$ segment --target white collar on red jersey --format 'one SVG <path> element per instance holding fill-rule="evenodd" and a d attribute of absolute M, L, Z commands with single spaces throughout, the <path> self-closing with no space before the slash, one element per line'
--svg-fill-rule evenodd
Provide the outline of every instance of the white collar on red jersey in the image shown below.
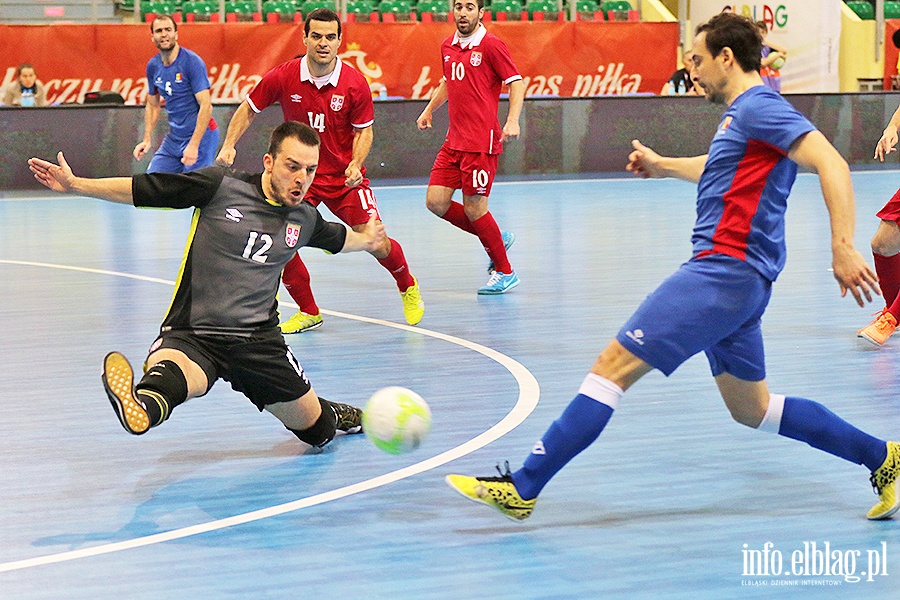
<path fill-rule="evenodd" d="M 332 72 L 327 82 L 336 87 L 341 73 L 342 61 L 337 57 L 334 70 Z M 301 81 L 310 81 L 314 79 L 310 72 L 308 65 L 306 56 L 301 59 L 300 76 Z"/>
<path fill-rule="evenodd" d="M 466 49 L 468 47 L 475 47 L 479 45 L 487 34 L 486 27 L 480 22 L 478 29 L 471 35 L 466 38 L 464 42 L 460 39 L 458 29 L 454 34 L 452 44 L 458 44 L 462 49 Z"/>

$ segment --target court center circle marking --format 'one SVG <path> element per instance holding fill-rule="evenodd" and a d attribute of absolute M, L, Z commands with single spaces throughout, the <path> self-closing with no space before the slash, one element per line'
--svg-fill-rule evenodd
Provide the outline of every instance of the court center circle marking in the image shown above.
<path fill-rule="evenodd" d="M 518 399 L 511 411 L 498 423 L 469 441 L 421 462 L 363 481 L 297 500 L 221 519 L 129 540 L 0 564 L 0 573 L 74 560 L 167 542 L 264 519 L 332 501 L 380 487 L 433 469 L 477 450 L 498 439 L 518 426 L 537 406 L 540 393 L 539 384 L 531 372 L 517 361 L 488 347 L 460 338 L 422 328 L 334 311 L 322 310 L 326 315 L 399 329 L 437 339 L 475 351 L 502 365 L 514 376 L 519 387 Z M 48 263 L 0 259 L 0 264 L 40 267 L 120 277 L 175 286 L 174 281 L 113 271 Z"/>

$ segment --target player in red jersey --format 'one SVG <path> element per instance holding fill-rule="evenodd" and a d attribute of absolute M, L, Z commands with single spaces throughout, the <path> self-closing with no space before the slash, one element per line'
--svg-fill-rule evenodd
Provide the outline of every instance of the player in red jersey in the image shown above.
<path fill-rule="evenodd" d="M 279 101 L 285 118 L 307 123 L 319 132 L 322 144 L 316 177 L 305 199 L 316 205 L 323 203 L 339 218 L 355 230 L 363 229 L 372 214 L 381 220 L 364 164 L 373 141 L 374 110 L 370 88 L 363 75 L 340 60 L 337 53 L 341 43 L 341 18 L 331 9 L 318 9 L 311 12 L 305 21 L 303 38 L 307 51 L 306 55 L 279 65 L 267 73 L 235 112 L 217 160 L 221 164 L 232 165 L 236 153 L 235 145 L 258 112 Z M 283 283 L 299 307 L 300 311 L 280 326 L 285 334 L 310 330 L 322 325 L 322 316 L 311 291 L 309 272 L 298 254 L 288 264 L 283 273 Z M 410 325 L 418 324 L 425 312 L 417 281 L 411 274 L 401 246 L 395 239 L 385 238 L 384 245 L 371 253 L 393 276 L 401 293 L 405 318 Z"/>
<path fill-rule="evenodd" d="M 874 263 L 885 302 L 885 307 L 877 313 L 873 322 L 858 331 L 857 336 L 879 346 L 883 345 L 896 330 L 900 321 L 900 263 L 900 191 L 899 189 L 876 215 L 881 221 L 871 241 Z M 898 127 L 900 127 L 900 107 L 892 116 L 876 146 L 874 156 L 883 163 L 885 155 L 895 152 L 898 141 Z"/>
<path fill-rule="evenodd" d="M 484 0 L 454 0 L 453 15 L 457 31 L 443 42 L 441 49 L 443 78 L 428 104 L 417 120 L 418 127 L 423 130 L 432 127 L 433 110 L 448 101 L 449 131 L 432 169 L 425 203 L 430 211 L 459 228 L 478 237 L 490 258 L 492 274 L 487 284 L 478 290 L 478 294 L 503 294 L 519 284 L 519 280 L 508 259 L 506 251 L 516 238 L 511 232 L 502 232 L 488 209 L 488 200 L 503 142 L 520 134 L 519 120 L 525 93 L 525 86 L 505 44 L 498 37 L 488 33 L 482 22 Z M 509 111 L 505 125 L 501 129 L 498 118 L 499 95 L 503 84 L 509 85 Z M 455 189 L 462 189 L 463 204 L 451 200 Z"/>

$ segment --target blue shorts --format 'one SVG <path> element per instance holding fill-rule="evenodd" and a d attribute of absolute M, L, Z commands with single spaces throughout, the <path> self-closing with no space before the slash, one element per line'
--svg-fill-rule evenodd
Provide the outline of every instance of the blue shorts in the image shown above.
<path fill-rule="evenodd" d="M 198 148 L 198 158 L 194 165 L 186 168 L 181 162 L 184 150 L 189 142 L 190 138 L 181 140 L 168 135 L 163 140 L 160 147 L 154 155 L 147 170 L 148 173 L 160 172 L 169 173 L 182 173 L 213 165 L 219 144 L 220 134 L 218 129 L 207 129 Z"/>
<path fill-rule="evenodd" d="M 771 295 L 771 282 L 745 262 L 721 254 L 686 262 L 649 295 L 617 334 L 616 339 L 629 351 L 667 376 L 694 354 L 705 350 L 714 377 L 726 372 L 745 381 L 759 381 L 765 379 L 765 366 L 761 319 Z"/>

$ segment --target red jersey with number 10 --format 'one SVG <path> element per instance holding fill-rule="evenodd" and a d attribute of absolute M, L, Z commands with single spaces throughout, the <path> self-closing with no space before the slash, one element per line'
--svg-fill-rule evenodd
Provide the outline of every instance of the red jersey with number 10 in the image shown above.
<path fill-rule="evenodd" d="M 500 154 L 502 150 L 501 138 L 502 130 L 498 118 L 499 98 L 502 85 L 521 79 L 507 47 L 499 38 L 488 32 L 482 24 L 467 41 L 465 48 L 461 45 L 458 32 L 444 41 L 441 48 L 443 71 L 448 93 L 449 129 L 445 143 L 454 150 L 492 154 Z"/>
<path fill-rule="evenodd" d="M 366 128 L 374 123 L 374 107 L 368 82 L 360 72 L 344 64 L 338 59 L 335 68 L 326 84 L 320 88 L 313 82 L 304 56 L 284 63 L 267 72 L 246 98 L 252 109 L 258 113 L 276 102 L 280 102 L 285 120 L 293 120 L 308 124 L 319 133 L 322 143 L 317 175 L 339 177 L 343 182 L 344 173 L 351 160 L 355 128 Z"/>

